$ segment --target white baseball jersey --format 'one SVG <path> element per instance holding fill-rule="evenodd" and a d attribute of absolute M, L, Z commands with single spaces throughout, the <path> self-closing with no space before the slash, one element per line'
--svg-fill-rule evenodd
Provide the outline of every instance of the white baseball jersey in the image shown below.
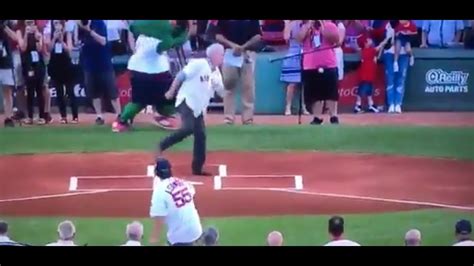
<path fill-rule="evenodd" d="M 128 64 L 128 69 L 135 71 L 149 74 L 153 74 L 162 73 L 170 70 L 169 58 L 166 52 L 159 54 L 156 51 L 157 46 L 161 41 L 161 40 L 154 38 L 141 35 L 137 37 L 135 48 L 135 52 L 130 58 Z"/>
<path fill-rule="evenodd" d="M 150 212 L 150 217 L 165 217 L 165 221 L 168 230 L 167 234 L 167 238 L 170 244 L 183 243 L 190 243 L 196 241 L 202 234 L 202 228 L 199 215 L 194 203 L 195 188 L 190 184 L 178 178 L 172 177 L 161 181 L 154 184 Z"/>
<path fill-rule="evenodd" d="M 203 58 L 191 60 L 183 69 L 182 71 L 185 75 L 185 79 L 181 85 L 176 98 L 176 106 L 178 106 L 185 100 L 189 108 L 193 110 L 194 116 L 197 117 L 206 111 L 211 99 L 214 95 L 215 92 L 222 94 L 223 92 L 222 78 L 219 69 L 212 71 L 209 61 Z"/>
<path fill-rule="evenodd" d="M 462 241 L 455 244 L 452 246 L 474 246 L 474 241 L 470 240 L 464 240 L 466 241 Z"/>
<path fill-rule="evenodd" d="M 323 246 L 360 246 L 360 244 L 356 242 L 349 240 L 334 240 L 336 241 L 331 241 L 325 245 Z"/>

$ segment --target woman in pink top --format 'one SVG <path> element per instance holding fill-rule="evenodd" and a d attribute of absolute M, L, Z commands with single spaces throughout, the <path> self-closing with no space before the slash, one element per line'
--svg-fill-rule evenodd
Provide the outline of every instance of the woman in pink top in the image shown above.
<path fill-rule="evenodd" d="M 336 54 L 334 48 L 338 41 L 332 43 L 334 35 L 338 36 L 338 29 L 336 25 L 329 21 L 323 21 L 308 21 L 302 27 L 298 35 L 298 39 L 303 43 L 303 52 L 310 52 L 303 56 L 303 66 L 302 79 L 304 87 L 304 97 L 305 105 L 311 110 L 314 117 L 311 124 L 317 125 L 322 124 L 323 119 L 319 118 L 318 114 L 322 115 L 323 107 L 324 102 L 329 109 L 330 119 L 331 124 L 338 124 L 339 122 L 337 115 L 337 102 L 339 98 L 338 89 L 338 74 Z M 332 35 L 327 37 L 326 33 Z M 312 52 L 315 49 L 322 49 Z"/>

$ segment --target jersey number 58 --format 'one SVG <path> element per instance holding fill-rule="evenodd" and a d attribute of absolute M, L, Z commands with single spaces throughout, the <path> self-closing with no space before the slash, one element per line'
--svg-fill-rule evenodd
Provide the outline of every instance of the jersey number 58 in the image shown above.
<path fill-rule="evenodd" d="M 192 196 L 187 187 L 184 187 L 182 188 L 172 192 L 171 194 L 177 208 L 180 208 L 184 206 L 188 203 L 192 201 Z"/>

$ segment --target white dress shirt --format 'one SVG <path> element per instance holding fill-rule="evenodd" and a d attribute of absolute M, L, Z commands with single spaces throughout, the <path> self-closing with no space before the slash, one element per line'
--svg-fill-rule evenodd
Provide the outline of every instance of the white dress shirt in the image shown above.
<path fill-rule="evenodd" d="M 214 96 L 215 92 L 222 94 L 223 92 L 222 78 L 219 70 L 217 67 L 213 72 L 208 60 L 204 58 L 192 59 L 183 69 L 182 71 L 185 75 L 185 79 L 179 89 L 176 99 L 176 107 L 180 105 L 184 101 L 193 112 L 195 117 L 199 117 L 201 114 L 205 113 L 209 105 L 210 101 Z"/>

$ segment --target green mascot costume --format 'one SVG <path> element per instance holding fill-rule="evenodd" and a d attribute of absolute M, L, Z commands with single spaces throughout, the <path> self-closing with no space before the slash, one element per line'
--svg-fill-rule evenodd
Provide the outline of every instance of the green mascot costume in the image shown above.
<path fill-rule="evenodd" d="M 136 20 L 130 26 L 130 30 L 134 36 L 136 41 L 135 53 L 130 58 L 128 64 L 128 70 L 130 71 L 132 92 L 131 101 L 124 108 L 122 112 L 112 126 L 113 132 L 122 132 L 127 131 L 130 127 L 129 122 L 143 109 L 148 105 L 154 105 L 156 110 L 163 117 L 155 119 L 159 126 L 168 129 L 173 129 L 176 127 L 173 123 L 171 117 L 175 113 L 174 100 L 167 100 L 164 96 L 171 85 L 173 79 L 170 69 L 170 65 L 169 58 L 167 53 L 170 49 L 182 46 L 188 40 L 188 30 L 185 23 L 177 23 L 173 21 L 165 20 Z"/>

